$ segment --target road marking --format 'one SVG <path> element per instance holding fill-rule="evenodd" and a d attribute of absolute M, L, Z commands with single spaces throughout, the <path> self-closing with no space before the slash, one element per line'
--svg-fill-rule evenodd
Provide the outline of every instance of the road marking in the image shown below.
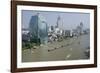
<path fill-rule="evenodd" d="M 33 51 L 31 51 L 31 53 L 36 53 Z"/>
<path fill-rule="evenodd" d="M 72 48 L 70 48 L 70 51 L 72 51 Z"/>
<path fill-rule="evenodd" d="M 65 59 L 68 59 L 71 55 L 72 54 L 68 54 Z"/>

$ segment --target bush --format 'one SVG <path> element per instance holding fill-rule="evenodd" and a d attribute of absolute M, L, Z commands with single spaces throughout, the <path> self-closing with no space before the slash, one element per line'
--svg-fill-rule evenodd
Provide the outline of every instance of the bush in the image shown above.
<path fill-rule="evenodd" d="M 32 44 L 29 42 L 23 42 L 22 44 L 22 48 L 28 49 L 32 48 Z"/>
<path fill-rule="evenodd" d="M 40 45 L 40 39 L 38 38 L 34 39 L 36 38 L 33 39 L 32 37 L 30 41 L 31 43 L 35 43 L 35 45 Z"/>

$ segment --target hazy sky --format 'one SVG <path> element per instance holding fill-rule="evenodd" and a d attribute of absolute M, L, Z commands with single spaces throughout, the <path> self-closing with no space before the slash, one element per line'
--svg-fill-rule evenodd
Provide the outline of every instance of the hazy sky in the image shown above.
<path fill-rule="evenodd" d="M 58 16 L 60 16 L 63 23 L 64 29 L 75 29 L 78 24 L 79 26 L 80 22 L 83 22 L 84 26 L 84 28 L 90 28 L 90 14 L 88 13 L 80 13 L 76 12 L 78 13 L 74 12 L 60 12 L 48 11 L 50 12 L 46 11 L 41 11 L 27 10 L 22 10 L 22 28 L 28 28 L 31 17 L 32 16 L 36 15 L 38 13 L 42 15 L 46 20 L 47 24 L 51 26 L 51 25 L 55 26 L 57 21 Z"/>

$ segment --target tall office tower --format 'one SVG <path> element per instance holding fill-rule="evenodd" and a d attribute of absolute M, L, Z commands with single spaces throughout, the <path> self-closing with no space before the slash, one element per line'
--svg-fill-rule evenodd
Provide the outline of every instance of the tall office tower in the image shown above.
<path fill-rule="evenodd" d="M 29 28 L 30 31 L 31 41 L 35 43 L 46 44 L 48 40 L 48 34 L 47 30 L 48 32 L 47 24 L 45 18 L 38 13 L 37 14 L 31 17 Z"/>
<path fill-rule="evenodd" d="M 57 27 L 61 29 L 61 30 L 65 29 L 63 27 L 63 22 L 60 16 L 58 16 L 57 21 Z"/>

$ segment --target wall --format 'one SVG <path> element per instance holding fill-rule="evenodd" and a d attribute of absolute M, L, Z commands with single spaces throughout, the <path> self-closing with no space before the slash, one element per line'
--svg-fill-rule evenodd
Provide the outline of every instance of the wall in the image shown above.
<path fill-rule="evenodd" d="M 10 25 L 10 0 L 0 0 L 0 73 L 10 73 L 10 28 L 11 30 Z M 91 73 L 99 73 L 100 71 L 100 58 L 99 56 L 98 58 L 98 67 L 96 68 L 88 68 L 84 69 L 86 68 L 80 69 L 73 69 L 73 70 L 71 69 L 67 70 L 63 70 L 49 71 L 35 72 L 33 73 L 52 73 L 50 72 L 55 73 L 55 72 L 62 73 L 81 73 L 79 72 L 84 73 L 88 73 L 86 72 Z M 57 2 L 66 3 L 81 4 L 96 5 L 98 5 L 98 13 L 100 13 L 100 1 L 98 0 L 39 0 L 37 1 L 42 1 L 47 2 L 45 1 L 52 2 Z M 98 20 L 98 37 L 100 37 L 100 32 L 99 34 L 100 28 L 100 21 Z M 99 55 L 100 57 L 100 48 L 99 50 L 100 46 L 98 43 L 98 57 Z M 98 14 L 98 18 L 99 20 L 100 18 L 100 14 Z M 100 39 L 100 38 L 98 38 L 99 41 L 97 42 L 100 43 Z M 37 0 L 32 0 L 35 1 Z"/>

